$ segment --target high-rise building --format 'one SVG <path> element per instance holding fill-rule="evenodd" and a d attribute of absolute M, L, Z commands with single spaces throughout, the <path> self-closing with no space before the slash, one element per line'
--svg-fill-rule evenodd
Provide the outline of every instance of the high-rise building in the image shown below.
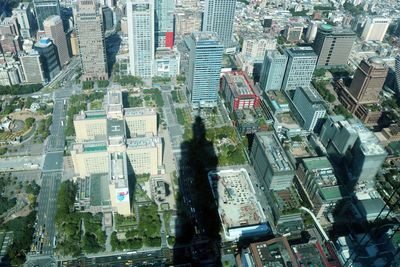
<path fill-rule="evenodd" d="M 284 79 L 282 85 L 282 89 L 287 90 L 294 90 L 298 87 L 308 87 L 311 81 L 316 64 L 318 57 L 315 53 L 311 47 L 292 47 L 285 50 L 286 55 L 288 56 L 288 60 L 285 73 Z"/>
<path fill-rule="evenodd" d="M 310 22 L 306 32 L 306 36 L 305 38 L 306 42 L 310 43 L 314 41 L 317 34 L 318 28 L 318 27 L 321 23 L 320 21 L 316 21 L 314 20 Z"/>
<path fill-rule="evenodd" d="M 383 86 L 387 76 L 388 71 L 388 67 L 383 61 L 383 60 L 377 57 L 372 57 L 367 60 L 362 60 L 355 73 L 351 84 L 349 88 L 349 92 L 353 95 L 358 102 L 362 104 L 372 103 L 376 103 L 378 100 L 379 94 Z"/>
<path fill-rule="evenodd" d="M 107 57 L 106 53 L 102 14 L 100 7 L 96 0 L 78 0 L 77 5 L 76 21 L 80 56 L 83 73 L 83 80 L 104 80 L 108 79 L 108 74 Z"/>
<path fill-rule="evenodd" d="M 106 6 L 104 6 L 103 8 L 102 6 L 103 17 L 103 21 L 104 29 L 105 31 L 112 30 L 114 26 L 114 16 L 113 11 L 110 7 Z"/>
<path fill-rule="evenodd" d="M 205 4 L 205 8 L 203 20 L 203 26 L 201 30 L 211 32 L 216 32 L 221 43 L 226 47 L 231 45 L 232 43 L 233 26 L 234 22 L 236 4 L 236 0 L 206 0 Z"/>
<path fill-rule="evenodd" d="M 279 52 L 275 50 L 276 51 L 270 51 L 266 52 L 262 68 L 260 81 L 260 85 L 261 89 L 265 91 L 274 90 L 281 90 L 282 83 L 285 73 L 287 61 L 287 55 Z"/>
<path fill-rule="evenodd" d="M 191 34 L 192 32 L 201 31 L 202 13 L 199 11 L 194 11 L 185 9 L 183 10 L 176 11 L 175 18 L 175 30 L 174 28 L 175 37 L 187 35 Z"/>
<path fill-rule="evenodd" d="M 365 41 L 379 41 L 381 42 L 385 36 L 386 33 L 388 28 L 391 21 L 391 19 L 386 17 L 369 17 L 366 22 L 363 30 L 361 35 L 361 39 Z"/>
<path fill-rule="evenodd" d="M 174 35 L 173 31 L 174 25 L 174 18 L 175 0 L 155 0 L 155 44 L 156 48 L 161 47 L 165 47 L 172 48 L 174 43 Z"/>
<path fill-rule="evenodd" d="M 334 28 L 328 24 L 324 24 L 319 26 L 316 37 L 315 38 L 313 47 L 315 52 L 318 56 L 317 67 L 332 67 L 344 65 L 347 65 L 348 58 L 350 54 L 351 50 L 356 39 L 356 34 L 348 29 L 338 28 Z"/>
<path fill-rule="evenodd" d="M 268 38 L 262 37 L 258 34 L 250 33 L 246 34 L 241 34 L 241 38 L 243 39 L 243 44 L 241 54 L 246 57 L 250 57 L 251 59 L 258 60 L 263 60 L 265 56 L 266 51 L 269 50 L 275 50 L 276 48 L 277 43 L 276 38 Z"/>
<path fill-rule="evenodd" d="M 257 176 L 267 190 L 283 190 L 288 188 L 291 186 L 294 175 L 294 170 L 282 147 L 278 138 L 274 132 L 256 132 L 251 151 L 250 158 L 255 170 Z"/>
<path fill-rule="evenodd" d="M 44 31 L 44 28 L 43 23 L 47 17 L 55 15 L 60 16 L 60 9 L 59 0 L 33 0 L 35 11 L 37 22 L 38 27 L 40 31 Z"/>
<path fill-rule="evenodd" d="M 43 71 L 43 73 L 44 77 L 47 82 L 51 81 L 61 70 L 58 56 L 57 51 L 57 49 L 52 41 L 48 38 L 42 38 L 36 43 L 35 44 L 34 48 L 38 53 L 40 55 L 40 59 Z"/>
<path fill-rule="evenodd" d="M 361 123 L 357 123 L 352 125 L 358 134 L 358 138 L 353 147 L 352 152 L 353 158 L 351 164 L 351 168 L 352 178 L 358 181 L 358 183 L 366 183 L 367 187 L 373 187 L 374 185 L 376 175 L 380 169 L 385 159 L 388 154 L 377 138 L 374 133 L 369 130 Z"/>
<path fill-rule="evenodd" d="M 323 105 L 323 100 L 315 89 L 311 87 L 298 87 L 295 91 L 293 101 L 294 106 L 298 113 L 299 120 L 304 130 L 313 131 L 318 121 L 324 117 L 326 113 L 326 110 Z"/>
<path fill-rule="evenodd" d="M 211 107 L 217 105 L 221 66 L 223 51 L 223 46 L 220 42 L 216 34 L 212 32 L 193 32 L 189 41 L 189 69 L 187 83 L 189 91 L 191 95 L 192 108 Z"/>
<path fill-rule="evenodd" d="M 65 65 L 69 60 L 69 56 L 66 35 L 63 28 L 63 24 L 61 19 L 60 16 L 51 16 L 46 19 L 43 23 L 46 36 L 51 38 L 56 46 L 61 66 Z"/>
<path fill-rule="evenodd" d="M 33 7 L 32 3 L 20 3 L 18 7 L 13 9 L 13 15 L 17 18 L 18 24 L 20 28 L 20 31 L 22 38 L 32 38 L 36 29 L 36 24 L 34 15 L 33 11 Z"/>
<path fill-rule="evenodd" d="M 154 59 L 155 49 L 154 26 L 154 0 L 128 0 L 127 5 L 128 31 L 130 71 L 131 75 L 139 76 L 145 79 L 150 79 L 152 76 L 152 66 Z"/>
<path fill-rule="evenodd" d="M 285 28 L 284 33 L 283 35 L 287 42 L 295 43 L 300 41 L 303 31 L 303 26 L 298 24 L 287 24 Z"/>
<path fill-rule="evenodd" d="M 40 56 L 35 50 L 32 54 L 24 55 L 19 57 L 22 67 L 24 75 L 25 81 L 25 83 L 32 84 L 39 84 L 44 82 L 44 78 L 43 74 L 42 67 L 40 60 Z"/>
<path fill-rule="evenodd" d="M 396 86 L 396 90 L 399 95 L 400 89 L 400 55 L 397 55 L 395 59 L 395 70 Z"/>

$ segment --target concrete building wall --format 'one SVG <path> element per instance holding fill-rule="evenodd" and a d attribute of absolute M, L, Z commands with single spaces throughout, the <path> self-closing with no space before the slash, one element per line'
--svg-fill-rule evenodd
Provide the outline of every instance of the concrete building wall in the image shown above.
<path fill-rule="evenodd" d="M 381 17 L 369 17 L 366 23 L 362 32 L 361 37 L 364 41 L 383 41 L 391 20 L 389 18 Z"/>

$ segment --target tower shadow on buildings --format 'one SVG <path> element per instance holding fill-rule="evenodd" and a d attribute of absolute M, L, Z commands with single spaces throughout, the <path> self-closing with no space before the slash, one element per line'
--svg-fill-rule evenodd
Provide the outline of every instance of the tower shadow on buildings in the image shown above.
<path fill-rule="evenodd" d="M 178 177 L 179 191 L 177 199 L 177 215 L 175 221 L 175 226 L 176 240 L 173 250 L 172 260 L 174 264 L 178 264 L 189 263 L 193 266 L 221 266 L 220 252 L 221 236 L 220 237 L 221 224 L 218 212 L 218 195 L 214 194 L 209 182 L 208 174 L 217 170 L 218 160 L 213 143 L 206 139 L 206 130 L 202 118 L 196 117 L 192 127 L 192 139 L 185 141 L 181 144 L 181 156 L 178 164 L 179 168 Z"/>

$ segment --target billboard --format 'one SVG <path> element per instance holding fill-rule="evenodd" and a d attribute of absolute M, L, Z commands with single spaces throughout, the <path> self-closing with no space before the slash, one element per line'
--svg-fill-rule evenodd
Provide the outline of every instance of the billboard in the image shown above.
<path fill-rule="evenodd" d="M 117 188 L 116 191 L 116 197 L 117 203 L 129 202 L 129 192 L 128 188 Z"/>

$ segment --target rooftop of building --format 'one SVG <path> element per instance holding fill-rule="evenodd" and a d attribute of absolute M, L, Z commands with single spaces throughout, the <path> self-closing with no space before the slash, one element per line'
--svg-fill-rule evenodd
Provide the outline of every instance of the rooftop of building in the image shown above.
<path fill-rule="evenodd" d="M 318 57 L 311 46 L 303 46 L 301 47 L 294 47 L 286 48 L 286 50 L 285 50 L 290 57 L 311 57 L 309 56 Z"/>
<path fill-rule="evenodd" d="M 292 171 L 293 169 L 283 149 L 283 148 L 274 132 L 260 132 L 256 134 L 262 145 L 268 160 L 272 168 L 274 173 L 281 172 Z"/>
<path fill-rule="evenodd" d="M 366 128 L 361 122 L 356 122 L 358 123 L 353 123 L 352 126 L 358 134 L 360 142 L 361 142 L 361 148 L 364 154 L 368 156 L 369 155 L 383 155 L 387 154 L 387 153 L 383 146 L 379 141 L 377 137 L 373 134 L 373 132 Z"/>
<path fill-rule="evenodd" d="M 125 152 L 116 152 L 114 153 L 110 153 L 109 156 L 110 171 L 109 172 L 109 179 L 110 183 L 114 184 L 116 188 L 124 188 L 128 187 L 128 177 L 127 164 L 127 160 Z"/>
<path fill-rule="evenodd" d="M 283 125 L 288 128 L 300 128 L 300 127 L 297 122 L 294 118 L 292 113 L 290 112 L 282 112 L 284 113 L 279 113 L 275 115 L 275 120 L 276 118 L 277 122 Z"/>
<path fill-rule="evenodd" d="M 358 201 L 357 204 L 359 208 L 360 212 L 364 213 L 362 214 L 365 215 L 378 215 L 382 210 L 386 210 L 386 213 L 388 212 L 389 208 L 381 198 L 374 198 L 370 199 L 363 199 Z M 383 211 L 382 215 L 386 214 L 384 212 Z"/>
<path fill-rule="evenodd" d="M 192 35 L 195 41 L 198 42 L 207 41 L 218 42 L 219 44 L 219 39 L 216 33 L 212 32 L 208 32 L 208 31 L 201 32 L 197 31 L 198 32 L 193 32 Z"/>
<path fill-rule="evenodd" d="M 309 87 L 298 87 L 297 90 L 301 90 L 310 102 L 314 104 L 319 104 L 323 102 L 322 98 L 316 90 L 311 86 Z"/>
<path fill-rule="evenodd" d="M 309 243 L 296 245 L 292 246 L 295 255 L 298 260 L 298 263 L 302 266 L 330 266 L 329 262 L 328 262 L 325 254 L 321 245 L 319 242 L 311 241 Z"/>
<path fill-rule="evenodd" d="M 122 105 L 122 92 L 118 90 L 109 90 L 107 93 L 107 101 L 108 105 Z"/>
<path fill-rule="evenodd" d="M 89 141 L 91 142 L 79 143 L 74 144 L 73 149 L 76 153 L 89 153 L 94 152 L 107 151 L 107 145 L 106 141 Z"/>
<path fill-rule="evenodd" d="M 41 38 L 38 42 L 35 43 L 35 47 L 44 48 L 50 46 L 52 43 L 51 39 L 46 37 Z"/>
<path fill-rule="evenodd" d="M 252 253 L 256 266 L 268 266 L 297 267 L 298 265 L 295 258 L 291 248 L 288 242 L 286 237 L 278 237 L 264 242 L 254 243 L 250 243 L 250 249 Z"/>
<path fill-rule="evenodd" d="M 220 218 L 225 230 L 227 230 L 232 228 L 243 227 L 265 223 L 265 217 L 257 200 L 254 189 L 250 181 L 249 175 L 245 169 L 240 169 L 238 170 L 225 170 L 209 174 L 209 180 L 212 187 L 214 196 L 218 202 Z"/>
<path fill-rule="evenodd" d="M 339 27 L 335 27 L 329 24 L 320 24 L 318 28 L 326 32 L 330 32 L 333 35 L 351 35 L 355 37 L 356 35 L 351 29 L 347 28 Z"/>
<path fill-rule="evenodd" d="M 265 92 L 267 96 L 270 100 L 271 102 L 275 102 L 280 105 L 288 105 L 288 102 L 286 98 L 281 91 L 276 91 L 270 90 Z"/>
<path fill-rule="evenodd" d="M 112 119 L 108 119 L 107 122 L 107 135 L 108 137 L 123 136 L 125 135 L 125 124 L 124 120 Z"/>
<path fill-rule="evenodd" d="M 90 202 L 91 206 L 104 206 L 109 205 L 111 204 L 110 199 L 108 181 L 108 176 L 107 172 L 102 174 L 92 174 L 89 179 L 90 179 Z"/>
<path fill-rule="evenodd" d="M 161 138 L 157 137 L 136 137 L 132 139 L 127 139 L 127 148 L 129 149 L 133 149 L 148 148 L 158 146 L 156 145 L 161 144 Z"/>
<path fill-rule="evenodd" d="M 100 119 L 105 119 L 106 117 L 106 112 L 103 110 L 93 110 L 89 111 L 82 111 L 74 116 L 74 120 L 82 120 L 89 119 L 87 120 Z"/>
<path fill-rule="evenodd" d="M 156 115 L 157 113 L 155 109 L 151 108 L 137 107 L 133 107 L 135 108 L 124 108 L 124 115 L 127 116 L 141 116 L 152 115 Z"/>
<path fill-rule="evenodd" d="M 44 23 L 49 23 L 54 24 L 58 22 L 61 22 L 61 17 L 57 15 L 53 15 L 48 17 L 47 17 L 43 23 L 46 24 Z"/>
<path fill-rule="evenodd" d="M 285 143 L 285 148 L 287 148 L 292 156 L 296 158 L 300 158 L 313 157 L 317 156 L 316 152 L 312 147 L 306 138 L 303 138 L 299 136 L 302 140 L 293 140 L 298 138 L 292 138 L 292 140 L 286 144 Z"/>
<path fill-rule="evenodd" d="M 157 48 L 155 55 L 155 59 L 172 58 L 176 58 L 178 56 L 179 52 L 175 50 L 167 48 Z"/>
<path fill-rule="evenodd" d="M 234 96 L 249 95 L 254 95 L 254 91 L 252 87 L 252 83 L 246 73 L 241 71 L 231 71 L 233 72 L 228 72 L 224 74 L 224 76 Z"/>
<path fill-rule="evenodd" d="M 336 186 L 337 184 L 337 179 L 334 173 L 333 167 L 332 166 L 328 158 L 326 157 L 317 157 L 313 158 L 308 158 L 302 159 L 303 164 L 307 171 L 311 172 L 316 180 L 316 182 L 321 188 L 326 187 Z"/>

